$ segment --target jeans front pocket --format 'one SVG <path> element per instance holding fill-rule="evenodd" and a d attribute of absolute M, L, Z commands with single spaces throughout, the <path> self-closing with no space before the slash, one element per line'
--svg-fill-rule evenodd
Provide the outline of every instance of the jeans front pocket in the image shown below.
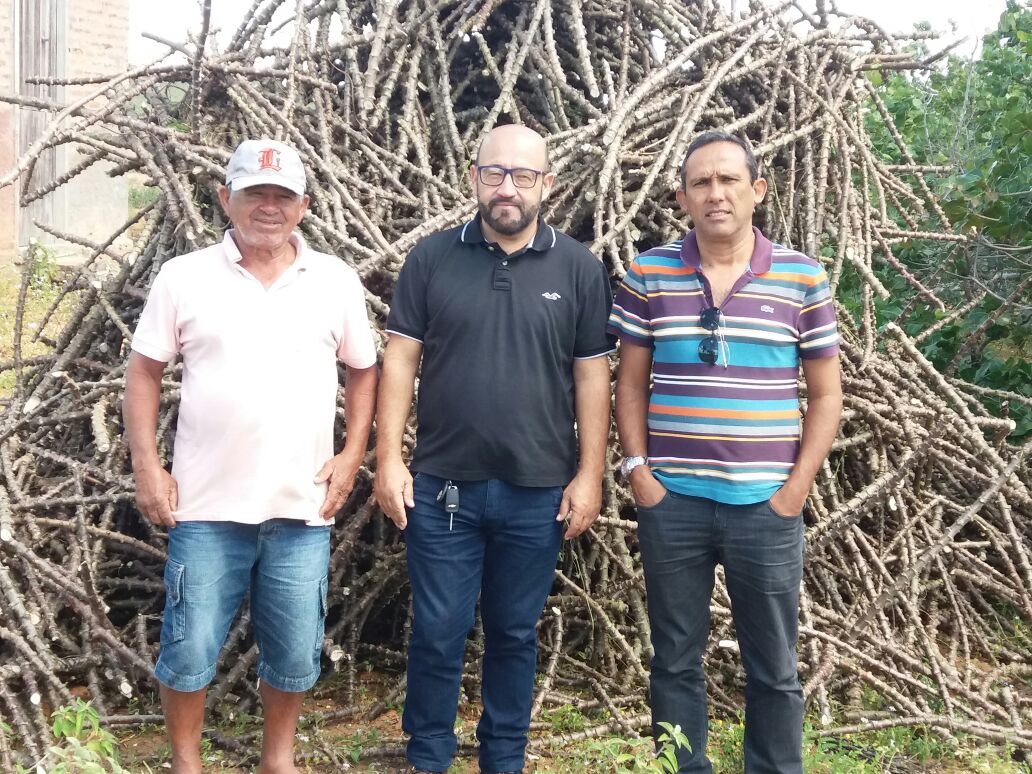
<path fill-rule="evenodd" d="M 666 490 L 666 491 L 659 501 L 651 505 L 646 506 L 635 504 L 636 508 L 639 512 L 646 511 L 651 511 L 667 503 L 671 496 L 670 490 Z"/>
<path fill-rule="evenodd" d="M 784 515 L 780 513 L 774 508 L 769 499 L 763 502 L 768 511 L 780 520 L 788 522 L 793 522 L 798 519 L 802 519 L 802 510 L 799 514 L 793 515 Z"/>

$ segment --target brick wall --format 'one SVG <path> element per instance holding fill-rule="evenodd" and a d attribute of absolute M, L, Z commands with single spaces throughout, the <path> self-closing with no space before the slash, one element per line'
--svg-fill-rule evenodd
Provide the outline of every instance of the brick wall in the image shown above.
<path fill-rule="evenodd" d="M 73 77 L 84 77 L 117 74 L 126 71 L 128 55 L 129 0 L 68 0 L 68 68 Z M 87 94 L 94 86 L 68 88 L 68 98 L 73 101 Z"/>
<path fill-rule="evenodd" d="M 68 0 L 68 43 L 67 64 L 69 77 L 112 76 L 124 72 L 128 65 L 129 0 Z M 66 206 L 65 226 L 69 231 L 101 243 L 126 220 L 128 212 L 128 188 L 124 178 L 110 178 L 105 173 L 107 166 L 96 165 L 68 186 L 65 202 Z M 96 90 L 97 85 L 67 87 L 66 101 L 73 102 Z M 68 147 L 63 166 L 69 169 L 81 160 L 79 153 Z"/>

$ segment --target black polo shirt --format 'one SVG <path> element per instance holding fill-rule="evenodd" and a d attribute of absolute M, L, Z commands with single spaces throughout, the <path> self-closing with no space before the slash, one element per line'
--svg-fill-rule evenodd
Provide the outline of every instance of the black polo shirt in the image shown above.
<path fill-rule="evenodd" d="M 411 466 L 414 471 L 457 480 L 501 479 L 518 486 L 564 486 L 575 474 L 577 458 L 573 372 L 573 359 L 599 357 L 613 349 L 605 330 L 612 299 L 607 274 L 601 262 L 580 243 L 538 220 L 537 235 L 525 249 L 511 255 L 485 240 L 478 217 L 464 225 L 429 236 L 414 247 L 399 274 L 386 330 L 423 343 L 421 374 L 417 392 L 417 442 Z"/>

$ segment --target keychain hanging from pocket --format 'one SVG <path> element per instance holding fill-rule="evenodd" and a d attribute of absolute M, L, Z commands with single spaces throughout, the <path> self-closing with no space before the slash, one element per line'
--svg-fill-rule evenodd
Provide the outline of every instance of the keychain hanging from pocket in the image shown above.
<path fill-rule="evenodd" d="M 459 509 L 459 489 L 451 480 L 447 480 L 437 496 L 437 502 L 443 502 L 445 511 L 449 514 L 449 531 L 452 531 L 454 515 Z"/>

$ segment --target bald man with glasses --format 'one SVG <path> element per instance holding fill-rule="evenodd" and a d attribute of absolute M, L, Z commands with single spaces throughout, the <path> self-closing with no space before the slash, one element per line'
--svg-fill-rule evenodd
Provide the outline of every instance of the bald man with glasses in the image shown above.
<path fill-rule="evenodd" d="M 707 705 L 702 659 L 709 633 L 709 609 L 716 563 L 722 563 L 746 677 L 744 753 L 746 774 L 801 774 L 803 698 L 795 662 L 803 552 L 803 509 L 807 495 L 837 433 L 842 403 L 834 306 L 826 274 L 818 261 L 770 241 L 751 222 L 767 188 L 748 142 L 729 134 L 708 131 L 692 140 L 684 160 L 677 200 L 694 225 L 683 238 L 643 253 L 633 261 L 614 300 L 609 329 L 621 341 L 615 407 L 624 458 L 620 467 L 635 496 L 653 648 L 650 696 L 655 733 L 661 722 L 680 725 L 692 748 L 678 750 L 679 772 L 712 772 L 706 753 Z M 807 388 L 806 420 L 801 423 L 798 381 L 800 364 Z"/>
<path fill-rule="evenodd" d="M 477 216 L 460 226 L 434 234 L 415 246 L 402 268 L 391 304 L 378 417 L 376 497 L 385 514 L 405 533 L 413 609 L 403 727 L 410 736 L 406 754 L 416 772 L 445 772 L 457 749 L 454 727 L 465 645 L 479 601 L 484 633 L 482 716 L 477 728 L 480 770 L 492 774 L 522 772 L 536 668 L 536 626 L 552 582 L 561 541 L 582 534 L 598 516 L 610 414 L 608 353 L 614 348 L 605 331 L 611 300 L 606 270 L 584 246 L 545 223 L 539 210 L 553 183 L 543 137 L 523 125 L 508 125 L 489 132 L 469 173 L 477 204 Z M 419 370 L 416 444 L 408 467 L 401 447 Z"/>

